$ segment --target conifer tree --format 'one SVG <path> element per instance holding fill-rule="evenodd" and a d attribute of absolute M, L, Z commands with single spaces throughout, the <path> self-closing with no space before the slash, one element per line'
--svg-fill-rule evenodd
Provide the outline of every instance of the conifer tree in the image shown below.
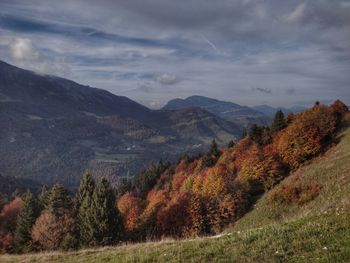
<path fill-rule="evenodd" d="M 56 183 L 52 188 L 49 195 L 48 202 L 46 209 L 49 212 L 58 217 L 60 217 L 72 211 L 72 201 L 67 190 L 60 184 Z"/>
<path fill-rule="evenodd" d="M 232 148 L 236 145 L 234 141 L 235 140 L 230 140 L 228 144 L 228 148 Z"/>
<path fill-rule="evenodd" d="M 44 185 L 41 190 L 40 195 L 39 193 L 38 199 L 41 210 L 43 210 L 47 208 L 49 204 L 50 194 L 50 190 Z"/>
<path fill-rule="evenodd" d="M 210 167 L 214 166 L 221 155 L 221 153 L 215 140 L 213 140 L 211 146 L 209 150 L 205 155 L 203 158 L 203 167 Z"/>
<path fill-rule="evenodd" d="M 93 177 L 88 172 L 81 181 L 78 193 L 75 200 L 76 204 L 75 204 L 78 215 L 78 223 L 79 239 L 82 246 L 88 246 L 93 244 L 94 238 L 94 227 L 95 229 L 94 223 L 93 206 L 92 208 L 93 200 L 93 195 L 95 188 L 95 183 Z"/>
<path fill-rule="evenodd" d="M 115 195 L 107 180 L 104 176 L 103 178 L 101 178 L 96 187 L 93 196 L 93 210 L 95 226 L 94 237 L 94 243 L 98 245 L 108 245 L 112 244 L 116 241 L 120 240 L 121 228 L 122 223 L 120 214 L 116 207 L 116 202 Z"/>
<path fill-rule="evenodd" d="M 32 227 L 38 215 L 38 206 L 36 201 L 33 195 L 28 191 L 24 196 L 21 211 L 17 219 L 16 226 L 15 235 L 14 240 L 15 238 L 15 248 L 16 252 L 26 252 L 31 250 L 31 233 Z"/>
<path fill-rule="evenodd" d="M 271 129 L 272 134 L 275 134 L 280 131 L 286 127 L 286 122 L 282 110 L 278 110 L 275 115 L 274 120 L 272 124 Z"/>

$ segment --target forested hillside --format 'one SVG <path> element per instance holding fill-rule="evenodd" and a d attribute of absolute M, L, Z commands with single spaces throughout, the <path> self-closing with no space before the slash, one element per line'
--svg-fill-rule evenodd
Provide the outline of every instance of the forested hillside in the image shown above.
<path fill-rule="evenodd" d="M 319 155 L 331 150 L 337 140 L 338 131 L 345 125 L 348 117 L 348 108 L 339 100 L 328 106 L 316 103 L 314 107 L 296 115 L 289 115 L 286 119 L 281 111 L 277 112 L 272 127 L 253 126 L 250 132 L 236 144 L 232 141 L 227 148 L 219 148 L 214 140 L 207 153 L 193 157 L 185 156 L 175 164 L 161 162 L 144 171 L 136 178 L 115 191 L 104 177 L 96 183 L 90 174 L 86 174 L 80 184 L 79 190 L 74 197 L 60 184 L 56 184 L 50 189 L 43 188 L 38 197 L 28 192 L 9 201 L 3 200 L 0 221 L 0 246 L 3 252 L 22 253 L 33 251 L 61 249 L 65 250 L 117 244 L 126 241 L 141 241 L 166 237 L 181 238 L 190 238 L 217 234 L 231 226 L 244 225 L 239 220 L 249 211 L 264 192 L 270 191 L 265 202 L 287 205 L 305 206 L 328 188 L 319 180 L 300 180 L 297 171 L 302 171 L 301 167 Z M 249 215 L 259 222 L 267 221 L 262 214 L 254 217 L 255 209 L 245 217 L 244 221 L 249 221 Z M 293 176 L 277 185 L 292 172 Z M 257 223 L 248 223 L 249 227 Z"/>
<path fill-rule="evenodd" d="M 197 236 L 191 231 L 199 229 L 208 231 L 196 232 L 204 234 L 216 232 L 228 225 L 233 225 L 225 233 L 211 238 L 198 238 L 181 241 L 168 241 L 119 246 L 115 248 L 109 247 L 98 249 L 82 250 L 78 252 L 39 254 L 20 256 L 4 256 L 0 258 L 5 262 L 103 262 L 107 260 L 113 262 L 176 262 L 180 261 L 193 262 L 213 260 L 223 262 L 258 262 L 262 261 L 279 262 L 308 262 L 317 258 L 322 262 L 345 262 L 350 255 L 347 245 L 350 239 L 348 228 L 349 216 L 349 157 L 350 133 L 348 128 L 350 119 L 345 106 L 338 102 L 329 107 L 318 105 L 294 117 L 286 123 L 286 127 L 273 136 L 271 143 L 259 147 L 252 141 L 250 147 L 242 147 L 253 134 L 249 135 L 238 144 L 227 149 L 217 149 L 221 154 L 215 164 L 208 162 L 211 167 L 201 167 L 201 171 L 209 171 L 225 162 L 239 164 L 244 168 L 244 163 L 249 163 L 252 172 L 257 177 L 248 177 L 245 188 L 240 189 L 241 196 L 247 198 L 248 202 L 234 203 L 237 207 L 241 206 L 242 211 L 252 210 L 235 217 L 222 217 L 221 225 L 216 221 L 208 221 L 218 215 L 226 215 L 222 211 L 230 213 L 237 210 L 216 209 L 214 199 L 219 205 L 234 193 L 225 189 L 227 184 L 212 184 L 211 189 L 205 184 L 210 177 L 208 172 L 199 173 L 203 176 L 200 186 L 192 194 L 198 193 L 197 199 L 206 201 L 194 218 L 190 209 L 194 201 L 189 202 L 189 206 L 185 206 L 184 198 L 173 199 L 185 188 L 187 195 L 191 194 L 189 188 L 176 187 L 176 174 L 186 169 L 185 161 L 189 164 L 199 160 L 203 161 L 204 157 L 182 159 L 172 171 L 173 175 L 166 188 L 167 179 L 151 180 L 155 185 L 149 192 L 147 187 L 141 190 L 141 186 L 146 186 L 150 175 L 170 174 L 168 164 L 162 164 L 142 174 L 138 181 L 127 187 L 132 190 L 119 199 L 118 206 L 129 239 L 136 238 L 136 234 L 148 230 L 140 228 L 138 218 L 142 219 L 145 211 L 152 211 L 151 206 L 155 207 L 155 193 L 160 192 L 167 197 L 168 203 L 158 206 L 158 213 L 149 218 L 147 222 L 155 224 L 153 236 L 159 236 L 159 231 L 164 231 L 166 236 L 177 234 L 172 229 L 189 229 L 179 233 L 183 236 Z M 262 149 L 268 146 L 284 145 L 281 140 L 287 135 L 289 130 L 294 128 L 304 129 L 303 133 L 311 128 L 319 131 L 317 139 L 310 141 L 310 136 L 298 141 L 297 146 L 307 145 L 307 152 L 300 149 L 291 160 L 302 160 L 292 162 L 285 174 L 285 179 L 278 177 L 275 182 L 273 176 L 269 178 L 256 172 L 266 162 L 252 162 L 254 156 Z M 97 202 L 102 183 L 95 187 L 91 177 L 87 176 L 77 197 L 76 202 L 80 208 L 78 218 L 82 219 L 85 204 Z M 19 205 L 25 207 L 18 198 L 2 209 L 2 221 L 12 209 L 18 212 Z M 54 208 L 49 206 L 34 224 L 33 231 L 37 229 L 44 217 L 61 210 L 59 205 Z M 335 124 L 327 138 L 319 136 L 325 129 L 315 129 L 331 123 Z M 105 237 L 111 236 L 100 228 L 96 228 L 94 245 L 105 244 L 99 237 L 98 233 L 104 233 Z M 316 121 L 305 128 L 299 125 L 305 120 L 310 121 L 310 116 Z M 246 174 L 246 170 L 240 168 L 234 181 Z M 307 157 L 305 153 L 310 153 L 311 146 L 320 149 Z M 211 159 L 215 158 L 216 147 L 212 146 Z M 195 225 L 203 228 L 190 228 L 192 222 L 200 222 Z M 297 142 L 290 136 L 287 145 Z M 194 170 L 186 173 L 190 176 L 197 176 Z M 266 190 L 257 203 L 254 201 Z M 139 208 L 142 216 L 135 216 Z M 107 243 L 112 244 L 112 239 L 106 238 Z M 281 165 L 287 166 L 281 157 Z M 122 219 L 114 214 L 113 219 Z M 141 198 L 148 192 L 146 200 Z M 192 188 L 197 184 L 194 178 Z M 187 208 L 190 213 L 183 215 Z M 179 220 L 187 216 L 187 221 Z M 139 203 L 144 204 L 141 211 Z M 93 193 L 89 200 L 89 191 Z M 123 230 L 111 230 L 117 233 Z M 220 178 L 221 172 L 215 175 Z M 162 204 L 162 198 L 157 202 Z M 304 159 L 300 159 L 302 153 Z M 52 189 L 52 193 L 58 190 Z"/>

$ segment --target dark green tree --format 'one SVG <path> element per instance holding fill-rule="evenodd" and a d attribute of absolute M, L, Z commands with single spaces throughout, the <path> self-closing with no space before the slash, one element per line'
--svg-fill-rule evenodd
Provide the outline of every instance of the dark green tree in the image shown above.
<path fill-rule="evenodd" d="M 67 189 L 64 188 L 61 184 L 57 183 L 51 188 L 48 199 L 48 203 L 46 209 L 49 212 L 53 214 L 58 217 L 60 217 L 66 214 L 70 214 L 72 211 L 73 205 L 72 200 Z"/>
<path fill-rule="evenodd" d="M 152 164 L 147 168 L 141 171 L 139 175 L 135 177 L 131 184 L 132 185 L 132 189 L 131 190 L 136 193 L 139 197 L 143 197 L 145 198 L 148 192 L 156 185 L 157 181 L 166 169 L 168 169 L 170 165 L 169 161 L 165 163 L 160 160 L 157 164 Z"/>
<path fill-rule="evenodd" d="M 273 135 L 277 133 L 286 127 L 286 123 L 284 115 L 282 111 L 283 110 L 278 110 L 275 115 L 274 120 L 271 126 L 271 132 Z"/>
<path fill-rule="evenodd" d="M 95 245 L 110 245 L 121 239 L 121 225 L 122 227 L 121 217 L 117 208 L 116 207 L 116 200 L 114 192 L 111 187 L 107 179 L 104 177 L 101 178 L 96 187 L 93 196 L 93 205 L 94 221 L 95 225 L 94 230 L 94 241 Z"/>
<path fill-rule="evenodd" d="M 15 243 L 15 250 L 17 253 L 30 251 L 32 248 L 32 244 L 31 233 L 32 227 L 36 220 L 39 214 L 38 204 L 37 201 L 31 192 L 28 191 L 23 197 L 23 202 L 20 214 L 19 214 L 17 219 L 14 239 Z"/>
<path fill-rule="evenodd" d="M 234 141 L 235 140 L 230 140 L 228 144 L 228 148 L 232 148 L 236 145 Z"/>
<path fill-rule="evenodd" d="M 202 168 L 206 167 L 210 167 L 214 166 L 221 155 L 221 151 L 218 148 L 218 146 L 215 140 L 213 140 L 211 146 L 209 150 L 203 157 L 202 164 Z"/>
<path fill-rule="evenodd" d="M 50 198 L 50 190 L 44 185 L 41 190 L 40 195 L 39 193 L 38 199 L 41 210 L 43 210 L 47 208 L 49 204 Z"/>
<path fill-rule="evenodd" d="M 82 178 L 79 189 L 75 199 L 75 208 L 77 212 L 79 237 L 80 245 L 85 246 L 93 245 L 94 237 L 94 231 L 95 225 L 94 227 L 95 220 L 94 222 L 93 205 L 93 194 L 95 190 L 95 183 L 92 175 L 88 173 Z"/>
<path fill-rule="evenodd" d="M 259 126 L 255 124 L 253 124 L 250 130 L 249 135 L 250 139 L 255 142 L 259 145 L 263 145 L 263 134 L 264 128 L 263 126 Z"/>

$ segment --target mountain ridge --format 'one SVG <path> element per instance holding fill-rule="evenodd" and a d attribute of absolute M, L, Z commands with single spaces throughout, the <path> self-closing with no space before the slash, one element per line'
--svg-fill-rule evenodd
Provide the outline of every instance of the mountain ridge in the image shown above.
<path fill-rule="evenodd" d="M 241 126 L 245 128 L 248 128 L 254 124 L 263 125 L 269 125 L 272 120 L 269 116 L 265 116 L 264 114 L 249 107 L 240 105 L 232 102 L 218 100 L 203 96 L 198 95 L 194 95 L 183 99 L 178 98 L 169 101 L 162 109 L 165 110 L 171 110 L 187 108 L 195 107 L 199 107 L 206 110 L 219 117 L 226 120 Z"/>
<path fill-rule="evenodd" d="M 45 183 L 62 182 L 67 186 L 76 187 L 82 174 L 88 170 L 98 176 L 106 175 L 112 182 L 117 183 L 119 177 L 136 174 L 149 163 L 160 159 L 173 160 L 185 152 L 198 152 L 206 148 L 212 139 L 216 139 L 220 144 L 226 144 L 228 141 L 240 137 L 242 128 L 226 121 L 202 109 L 163 111 L 165 110 L 152 110 L 126 97 L 115 95 L 107 91 L 79 84 L 73 81 L 58 77 L 39 74 L 13 66 L 4 62 L 0 62 L 0 127 L 2 131 L 0 136 L 1 150 L 0 170 L 4 176 L 25 177 Z"/>

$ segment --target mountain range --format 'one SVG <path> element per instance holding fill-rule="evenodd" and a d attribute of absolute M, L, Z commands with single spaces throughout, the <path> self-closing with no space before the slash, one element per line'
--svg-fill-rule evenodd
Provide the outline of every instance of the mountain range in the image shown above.
<path fill-rule="evenodd" d="M 268 125 L 271 121 L 272 114 L 266 113 L 266 107 L 253 108 L 200 96 L 192 96 L 186 99 L 176 99 L 169 101 L 161 110 L 152 110 L 126 97 L 116 95 L 104 90 L 81 85 L 70 80 L 48 75 L 43 75 L 16 67 L 0 61 L 0 175 L 7 177 L 28 179 L 45 184 L 51 184 L 58 181 L 70 188 L 76 188 L 82 175 L 89 170 L 95 177 L 107 176 L 112 183 L 117 183 L 120 177 L 133 176 L 149 164 L 160 159 L 172 161 L 185 153 L 196 153 L 205 151 L 214 138 L 221 146 L 232 140 L 240 138 L 242 132 L 253 124 Z M 269 107 L 270 113 L 275 109 Z"/>
<path fill-rule="evenodd" d="M 4 176 L 29 178 L 48 185 L 58 180 L 68 187 L 76 187 L 82 174 L 89 170 L 97 177 L 105 174 L 113 183 L 121 176 L 131 176 L 137 173 L 148 164 L 159 159 L 172 160 L 186 152 L 198 152 L 207 148 L 213 138 L 221 145 L 240 136 L 242 129 L 239 125 L 220 118 L 202 108 L 190 108 L 174 110 L 151 110 L 125 97 L 115 95 L 107 91 L 81 85 L 67 79 L 39 74 L 12 66 L 4 62 L 0 62 L 0 174 Z"/>

